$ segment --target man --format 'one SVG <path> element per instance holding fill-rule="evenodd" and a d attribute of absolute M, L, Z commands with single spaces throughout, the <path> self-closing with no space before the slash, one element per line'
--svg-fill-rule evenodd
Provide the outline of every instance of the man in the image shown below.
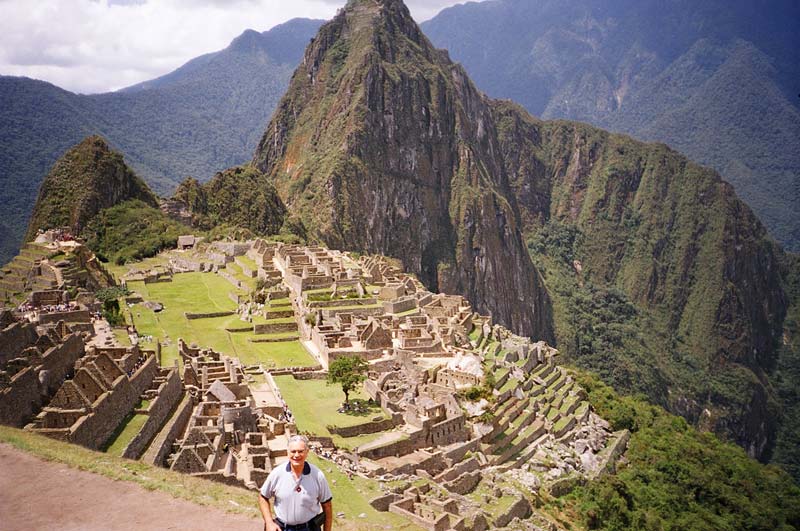
<path fill-rule="evenodd" d="M 261 488 L 258 501 L 260 510 L 264 519 L 266 531 L 319 531 L 324 521 L 323 531 L 332 531 L 332 494 L 323 472 L 313 465 L 306 462 L 309 450 L 307 437 L 299 435 L 289 437 L 288 452 L 289 461 L 284 465 L 278 466 L 272 470 Z M 271 498 L 275 499 L 274 507 L 275 515 L 274 521 L 272 514 Z"/>

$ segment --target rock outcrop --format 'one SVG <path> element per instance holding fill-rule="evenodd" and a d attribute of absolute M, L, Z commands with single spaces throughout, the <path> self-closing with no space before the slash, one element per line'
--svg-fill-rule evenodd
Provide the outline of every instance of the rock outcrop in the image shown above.
<path fill-rule="evenodd" d="M 480 312 L 490 312 L 497 321 L 522 334 L 552 340 L 551 304 L 523 243 L 517 205 L 508 180 L 488 99 L 478 92 L 461 67 L 451 62 L 446 53 L 432 48 L 400 0 L 353 0 L 330 22 L 324 25 L 309 47 L 255 153 L 254 164 L 270 176 L 291 213 L 298 215 L 311 237 L 330 246 L 397 257 L 430 288 L 467 296 Z"/>

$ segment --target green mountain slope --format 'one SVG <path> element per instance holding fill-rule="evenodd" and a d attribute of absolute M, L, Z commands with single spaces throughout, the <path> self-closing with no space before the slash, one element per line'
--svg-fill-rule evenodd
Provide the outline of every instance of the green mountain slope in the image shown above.
<path fill-rule="evenodd" d="M 784 255 L 749 208 L 736 198 L 731 187 L 711 170 L 694 164 L 662 144 L 643 144 L 625 136 L 611 134 L 580 123 L 536 120 L 515 104 L 500 101 L 494 105 L 503 150 L 519 203 L 531 252 L 543 272 L 556 309 L 556 334 L 563 349 L 576 363 L 597 372 L 620 389 L 645 393 L 651 400 L 742 445 L 753 456 L 768 459 L 776 440 L 781 404 L 769 375 L 774 375 L 788 299 L 783 287 L 780 262 Z"/>
<path fill-rule="evenodd" d="M 763 4 L 744 1 L 670 2 L 615 0 L 588 1 L 582 0 L 529 2 L 522 0 L 502 0 L 470 4 L 448 8 L 422 27 L 436 45 L 447 48 L 455 59 L 462 62 L 479 87 L 494 97 L 511 98 L 542 118 L 564 118 L 585 121 L 644 139 L 666 142 L 699 162 L 716 168 L 763 220 L 773 236 L 791 250 L 800 250 L 800 114 L 797 85 L 800 74 L 796 27 L 800 24 L 800 8 L 796 2 L 780 1 Z"/>
<path fill-rule="evenodd" d="M 184 208 L 192 214 L 193 224 L 207 228 L 224 224 L 247 229 L 254 234 L 262 236 L 277 234 L 283 225 L 286 215 L 286 209 L 272 184 L 262 172 L 250 166 L 231 168 L 217 174 L 204 185 L 189 177 L 179 185 L 173 197 Z"/>
<path fill-rule="evenodd" d="M 122 151 L 131 167 L 159 194 L 167 195 L 189 174 L 205 182 L 218 171 L 248 161 L 306 43 L 322 22 L 297 19 L 262 33 L 247 31 L 224 50 L 196 59 L 169 75 L 116 93 L 85 96 L 75 95 L 46 83 L 23 78 L 0 76 L 0 204 L 4 206 L 6 231 L 0 232 L 0 263 L 5 263 L 15 252 L 22 240 L 39 185 L 58 157 L 88 135 L 98 134 L 106 138 L 113 148 Z"/>

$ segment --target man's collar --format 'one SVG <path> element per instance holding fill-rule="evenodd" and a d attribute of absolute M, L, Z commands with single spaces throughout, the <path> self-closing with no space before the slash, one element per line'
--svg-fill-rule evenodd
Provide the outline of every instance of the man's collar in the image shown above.
<path fill-rule="evenodd" d="M 305 475 L 309 475 L 311 472 L 311 468 L 308 462 L 305 462 L 304 465 L 302 474 Z M 291 472 L 291 461 L 286 462 L 286 469 L 285 467 L 286 472 Z"/>

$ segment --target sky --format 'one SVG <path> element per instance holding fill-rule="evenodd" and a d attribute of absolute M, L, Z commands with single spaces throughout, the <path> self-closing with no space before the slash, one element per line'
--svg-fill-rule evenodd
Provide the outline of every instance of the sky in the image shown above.
<path fill-rule="evenodd" d="M 0 0 L 0 74 L 41 79 L 73 92 L 88 94 L 112 91 L 166 74 L 197 56 L 222 49 L 246 29 L 264 31 L 295 17 L 331 19 L 346 0 Z M 417 23 L 431 18 L 443 8 L 464 0 L 405 0 Z"/>

